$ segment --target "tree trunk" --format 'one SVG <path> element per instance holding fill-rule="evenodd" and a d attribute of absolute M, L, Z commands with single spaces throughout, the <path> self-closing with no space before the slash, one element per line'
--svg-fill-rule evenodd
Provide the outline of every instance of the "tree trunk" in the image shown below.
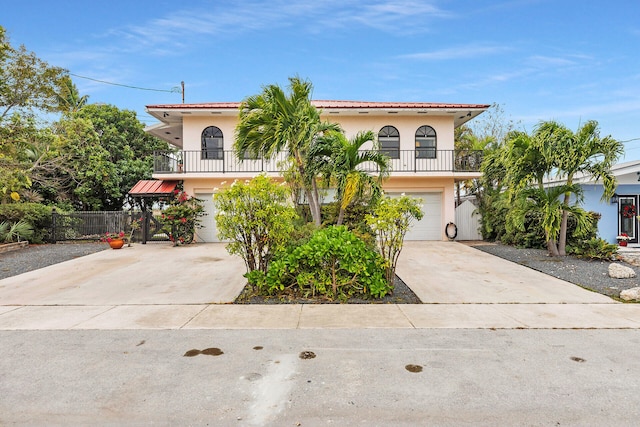
<path fill-rule="evenodd" d="M 559 237 L 558 247 L 558 251 L 560 256 L 566 256 L 566 243 L 567 239 L 568 217 L 568 212 L 563 210 L 561 225 Z M 570 199 L 570 195 L 565 193 L 564 200 L 564 204 L 568 206 Z"/>
<path fill-rule="evenodd" d="M 550 256 L 556 257 L 559 256 L 559 253 L 557 245 L 555 240 L 547 240 L 547 248 Z"/>
<path fill-rule="evenodd" d="M 293 154 L 305 194 L 313 221 L 316 226 L 321 226 L 321 216 L 320 207 L 317 184 L 315 177 L 311 179 L 311 183 L 310 187 L 306 181 L 305 183 L 305 168 L 300 153 L 296 150 Z"/>
<path fill-rule="evenodd" d="M 317 184 L 314 178 L 312 184 L 312 188 L 310 192 L 309 206 L 310 206 L 311 213 L 315 226 L 321 226 L 321 219 L 320 204 L 319 200 Z"/>
<path fill-rule="evenodd" d="M 345 209 L 341 206 L 339 212 L 338 219 L 337 217 L 336 225 L 342 225 L 344 218 L 345 213 Z"/>

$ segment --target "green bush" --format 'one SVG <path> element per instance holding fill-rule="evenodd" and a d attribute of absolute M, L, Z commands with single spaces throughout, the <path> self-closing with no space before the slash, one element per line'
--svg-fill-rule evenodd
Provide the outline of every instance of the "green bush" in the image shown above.
<path fill-rule="evenodd" d="M 542 223 L 542 212 L 531 211 L 526 213 L 524 220 L 524 230 L 516 230 L 515 227 L 506 226 L 504 234 L 498 238 L 503 243 L 526 248 L 537 248 L 546 249 L 545 233 Z M 597 231 L 597 225 L 601 215 L 595 212 L 589 212 L 591 219 L 591 225 L 586 235 L 581 236 L 577 236 L 575 232 L 577 223 L 575 218 L 569 214 L 567 225 L 567 246 L 579 247 L 585 239 L 587 240 L 595 238 Z"/>
<path fill-rule="evenodd" d="M 366 214 L 366 222 L 376 234 L 376 241 L 378 250 L 385 260 L 386 266 L 386 277 L 388 282 L 392 283 L 395 277 L 395 272 L 398 258 L 402 249 L 404 242 L 404 238 L 411 225 L 414 220 L 420 220 L 424 214 L 422 210 L 422 200 L 417 198 L 410 197 L 403 194 L 400 198 L 383 197 L 378 203 L 371 214 Z"/>
<path fill-rule="evenodd" d="M 29 242 L 37 244 L 43 243 L 49 240 L 51 230 L 52 208 L 38 203 L 28 203 L 16 203 L 0 204 L 0 222 L 15 223 L 22 220 L 31 226 L 34 231 Z"/>
<path fill-rule="evenodd" d="M 163 226 L 162 231 L 169 235 L 170 240 L 174 243 L 175 246 L 192 243 L 196 228 L 200 227 L 201 217 L 205 215 L 203 202 L 197 198 L 191 197 L 183 191 L 178 191 L 174 200 L 171 201 L 170 206 L 164 210 L 162 216 Z"/>
<path fill-rule="evenodd" d="M 265 175 L 260 175 L 249 181 L 243 182 L 236 181 L 228 188 L 218 192 L 213 196 L 218 212 L 215 217 L 219 238 L 229 242 L 226 246 L 228 253 L 243 257 L 248 272 L 256 270 L 266 272 L 270 261 L 277 252 L 284 248 L 294 230 L 293 222 L 297 217 L 295 209 L 289 201 L 287 189 Z"/>
<path fill-rule="evenodd" d="M 33 229 L 31 225 L 26 222 L 21 220 L 12 224 L 5 222 L 0 222 L 0 242 L 8 243 L 17 242 L 28 240 L 33 236 Z"/>
<path fill-rule="evenodd" d="M 382 298 L 394 288 L 385 278 L 385 262 L 380 255 L 370 248 L 344 226 L 329 226 L 314 233 L 307 243 L 278 254 L 271 262 L 266 274 L 260 271 L 249 272 L 246 276 L 251 284 L 256 285 L 260 292 L 269 295 L 278 295 L 287 294 L 293 297 L 322 297 L 328 300 L 345 300 L 355 295 L 365 298 Z"/>
<path fill-rule="evenodd" d="M 376 248 L 376 236 L 372 229 L 366 222 L 366 215 L 372 211 L 373 207 L 360 203 L 351 204 L 346 208 L 343 223 L 346 227 L 372 248 Z M 336 223 L 340 210 L 340 206 L 336 201 L 322 206 L 321 210 L 324 226 L 332 225 Z"/>
<path fill-rule="evenodd" d="M 611 261 L 618 250 L 618 245 L 609 243 L 601 238 L 592 237 L 592 238 L 579 242 L 576 246 L 572 245 L 567 247 L 567 253 L 574 255 L 579 258 L 596 259 Z"/>

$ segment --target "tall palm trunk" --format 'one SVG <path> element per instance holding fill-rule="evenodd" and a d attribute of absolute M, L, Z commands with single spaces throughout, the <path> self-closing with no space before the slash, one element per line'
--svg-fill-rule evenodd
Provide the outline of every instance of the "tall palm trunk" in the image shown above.
<path fill-rule="evenodd" d="M 338 219 L 337 217 L 336 225 L 342 225 L 344 219 L 345 213 L 345 208 L 342 206 L 341 205 L 339 212 Z"/>
<path fill-rule="evenodd" d="M 312 181 L 312 187 L 309 193 L 309 204 L 312 217 L 315 225 L 320 227 L 321 223 L 321 217 L 319 197 L 318 193 L 317 183 L 314 178 Z"/>
<path fill-rule="evenodd" d="M 566 243 L 567 239 L 568 219 L 568 211 L 564 210 L 563 209 L 559 238 L 558 246 L 558 250 L 559 256 L 566 256 Z M 564 200 L 564 205 L 568 205 L 570 200 L 570 195 L 565 193 Z"/>
<path fill-rule="evenodd" d="M 550 255 L 555 257 L 559 256 L 559 250 L 558 252 L 557 242 L 553 239 L 549 239 L 549 237 L 547 237 L 547 248 Z"/>
<path fill-rule="evenodd" d="M 312 178 L 310 184 L 305 181 L 305 168 L 300 153 L 296 150 L 293 154 L 302 181 L 303 187 L 313 221 L 316 226 L 321 226 L 321 218 L 320 205 L 317 184 L 315 177 Z"/>

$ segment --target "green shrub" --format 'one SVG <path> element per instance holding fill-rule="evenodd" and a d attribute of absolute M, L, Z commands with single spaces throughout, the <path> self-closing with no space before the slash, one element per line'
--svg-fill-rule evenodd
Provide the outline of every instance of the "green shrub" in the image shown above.
<path fill-rule="evenodd" d="M 17 242 L 28 240 L 32 237 L 34 231 L 31 225 L 26 222 L 21 220 L 12 224 L 5 222 L 0 222 L 0 242 L 8 243 Z"/>
<path fill-rule="evenodd" d="M 542 223 L 542 212 L 530 211 L 525 214 L 524 223 L 524 230 L 518 230 L 514 227 L 510 226 L 505 227 L 505 233 L 498 238 L 503 243 L 525 248 L 537 248 L 546 249 L 545 233 Z M 597 225 L 601 215 L 595 212 L 589 212 L 591 219 L 591 225 L 585 236 L 578 236 L 576 233 L 576 227 L 577 223 L 575 217 L 569 215 L 567 223 L 567 246 L 580 246 L 582 241 L 595 238 L 597 231 Z"/>
<path fill-rule="evenodd" d="M 579 258 L 596 259 L 611 261 L 618 250 L 618 245 L 609 243 L 602 239 L 593 237 L 593 238 L 581 241 L 578 245 L 572 245 L 567 247 L 567 253 L 574 255 Z"/>
<path fill-rule="evenodd" d="M 241 256 L 245 262 L 248 272 L 255 270 L 266 272 L 270 261 L 276 253 L 282 249 L 290 238 L 294 230 L 292 221 L 297 217 L 295 209 L 289 201 L 287 189 L 264 175 L 260 175 L 245 183 L 236 181 L 228 188 L 220 191 L 214 195 L 214 202 L 218 210 L 215 219 L 220 240 L 228 240 L 227 249 L 229 253 Z"/>
<path fill-rule="evenodd" d="M 387 197 L 380 199 L 372 214 L 366 214 L 366 222 L 376 234 L 378 251 L 384 257 L 386 264 L 386 277 L 388 282 L 392 283 L 395 277 L 395 272 L 398 258 L 402 249 L 404 242 L 404 238 L 411 225 L 414 220 L 420 220 L 424 214 L 421 208 L 423 200 L 403 195 L 398 198 L 393 198 Z"/>
<path fill-rule="evenodd" d="M 343 220 L 343 224 L 351 231 L 368 245 L 372 248 L 376 248 L 376 236 L 372 229 L 366 222 L 366 215 L 372 211 L 373 207 L 360 203 L 351 204 L 346 208 Z M 323 221 L 323 225 L 328 226 L 336 223 L 340 210 L 340 206 L 337 202 L 334 202 L 323 205 L 321 209 Z"/>
<path fill-rule="evenodd" d="M 175 196 L 175 199 L 171 201 L 170 206 L 165 209 L 162 214 L 163 226 L 162 231 L 166 233 L 175 246 L 192 243 L 194 238 L 195 230 L 200 224 L 202 216 L 206 215 L 202 201 L 189 195 L 183 191 L 178 191 Z"/>
<path fill-rule="evenodd" d="M 16 203 L 0 204 L 0 222 L 15 223 L 22 220 L 28 224 L 33 228 L 33 234 L 29 240 L 33 243 L 39 244 L 49 240 L 51 230 L 52 208 L 38 203 L 28 203 Z"/>
<path fill-rule="evenodd" d="M 314 233 L 307 243 L 279 254 L 270 263 L 267 273 L 256 271 L 250 272 L 246 276 L 251 284 L 256 285 L 261 292 L 270 295 L 286 294 L 303 297 L 322 297 L 328 300 L 345 300 L 355 295 L 365 298 L 382 298 L 394 288 L 385 278 L 385 262 L 382 257 L 364 243 L 344 226 L 329 226 Z"/>

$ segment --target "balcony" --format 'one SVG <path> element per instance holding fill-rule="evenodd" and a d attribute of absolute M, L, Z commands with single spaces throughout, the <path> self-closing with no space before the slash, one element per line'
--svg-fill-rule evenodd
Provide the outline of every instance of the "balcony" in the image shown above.
<path fill-rule="evenodd" d="M 209 174 L 279 172 L 279 164 L 286 159 L 286 153 L 279 153 L 271 159 L 256 159 L 246 158 L 242 162 L 238 161 L 234 151 L 210 150 L 206 151 L 158 151 L 154 153 L 154 174 Z M 392 173 L 405 172 L 415 173 L 434 172 L 479 172 L 482 159 L 482 151 L 473 151 L 435 150 L 431 151 L 401 150 L 387 150 L 390 160 Z M 373 165 L 365 165 L 364 169 L 371 172 L 376 172 L 377 168 Z"/>

